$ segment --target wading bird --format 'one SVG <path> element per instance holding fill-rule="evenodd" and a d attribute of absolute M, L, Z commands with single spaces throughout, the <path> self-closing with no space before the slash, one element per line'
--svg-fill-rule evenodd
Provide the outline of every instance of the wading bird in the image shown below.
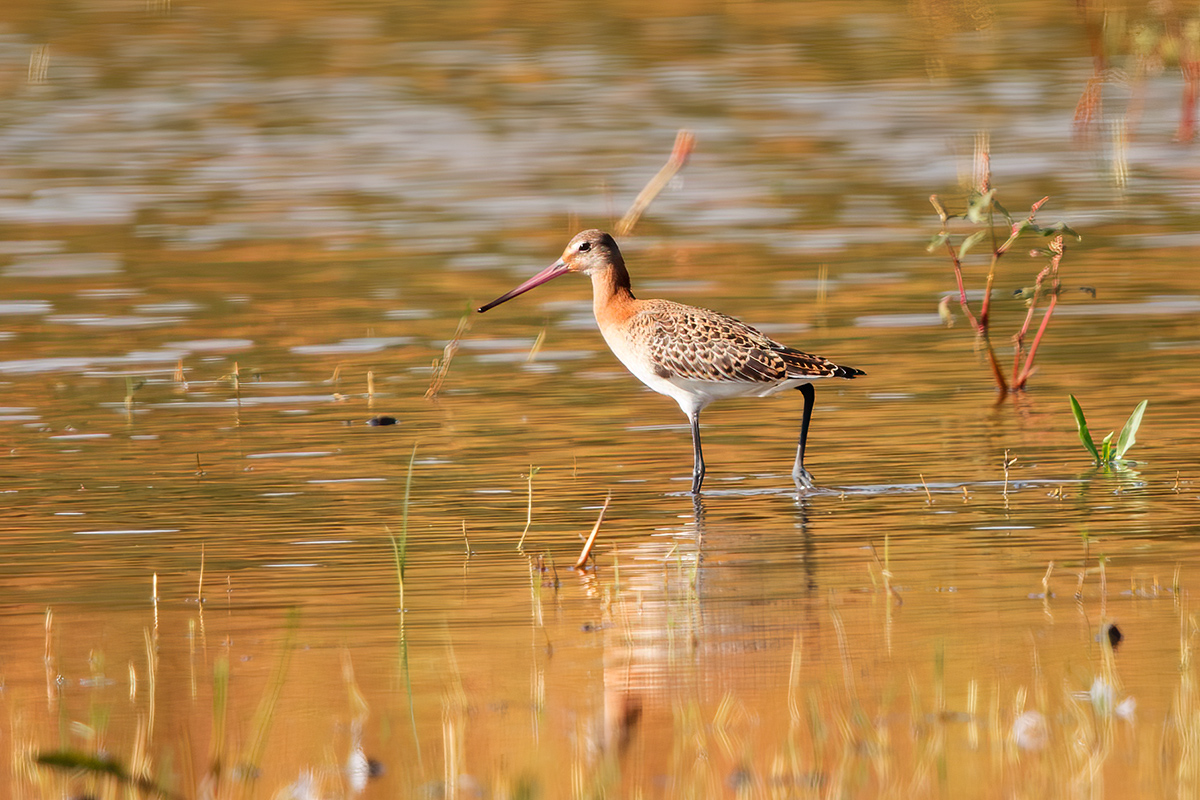
<path fill-rule="evenodd" d="M 812 382 L 828 378 L 855 378 L 865 372 L 781 345 L 743 322 L 718 312 L 661 299 L 639 300 L 633 294 L 623 257 L 614 239 L 606 232 L 593 229 L 576 234 L 555 263 L 512 290 L 478 309 L 481 313 L 568 272 L 581 272 L 592 279 L 594 315 L 607 345 L 626 368 L 651 389 L 674 399 L 690 420 L 694 453 L 692 494 L 699 495 L 705 473 L 698 414 L 713 400 L 745 396 L 764 397 L 794 387 L 805 397 L 800 434 L 792 475 L 798 489 L 816 488 L 803 462 L 815 395 Z"/>

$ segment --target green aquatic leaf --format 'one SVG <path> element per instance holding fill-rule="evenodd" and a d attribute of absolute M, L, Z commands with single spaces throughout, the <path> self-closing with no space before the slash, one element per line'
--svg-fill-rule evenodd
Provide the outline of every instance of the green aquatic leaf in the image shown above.
<path fill-rule="evenodd" d="M 927 247 L 927 252 L 931 252 L 940 247 L 945 245 L 949 238 L 949 234 L 945 232 L 942 232 L 932 237 Z"/>
<path fill-rule="evenodd" d="M 1112 441 L 1115 431 L 1111 431 L 1103 440 L 1101 444 L 1101 464 L 1106 465 L 1110 464 L 1114 461 L 1113 454 L 1113 448 Z"/>
<path fill-rule="evenodd" d="M 1073 395 L 1069 395 L 1070 405 L 1077 424 L 1078 434 L 1083 445 L 1093 457 L 1094 461 L 1098 464 L 1102 463 L 1099 453 L 1091 437 L 1084 414 L 1077 400 Z"/>
<path fill-rule="evenodd" d="M 1137 406 L 1128 419 L 1121 433 L 1116 445 L 1115 458 L 1120 461 L 1125 454 L 1136 442 L 1136 433 L 1141 423 L 1143 415 L 1148 405 L 1148 400 L 1143 400 Z"/>

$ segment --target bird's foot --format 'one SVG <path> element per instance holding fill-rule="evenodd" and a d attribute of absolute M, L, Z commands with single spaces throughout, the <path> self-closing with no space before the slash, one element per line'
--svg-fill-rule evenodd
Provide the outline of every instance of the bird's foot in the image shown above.
<path fill-rule="evenodd" d="M 802 466 L 797 465 L 794 469 L 792 475 L 795 484 L 798 491 L 812 490 L 817 488 L 810 472 Z"/>

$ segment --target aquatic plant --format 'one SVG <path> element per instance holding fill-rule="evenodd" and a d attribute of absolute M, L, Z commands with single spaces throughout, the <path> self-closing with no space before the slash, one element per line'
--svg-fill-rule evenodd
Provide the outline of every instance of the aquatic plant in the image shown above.
<path fill-rule="evenodd" d="M 949 214 L 936 194 L 929 198 L 941 222 L 941 231 L 930 240 L 928 252 L 944 247 L 951 260 L 957 284 L 959 304 L 987 357 L 1001 397 L 1024 388 L 1034 369 L 1034 360 L 1055 308 L 1061 291 L 1059 268 L 1064 252 L 1065 236 L 1081 237 L 1063 222 L 1043 227 L 1035 222 L 1036 214 L 1049 198 L 1045 197 L 1033 204 L 1026 218 L 1016 219 L 997 201 L 997 190 L 991 185 L 990 160 L 986 135 L 977 138 L 975 160 L 975 185 L 969 198 L 967 208 L 962 214 Z M 1047 247 L 1033 249 L 1030 255 L 1049 258 L 1048 264 L 1037 273 L 1033 286 L 1015 292 L 1026 302 L 1027 311 L 1023 324 L 1013 338 L 1014 356 L 1011 380 L 1006 380 L 990 338 L 991 306 L 997 265 L 1001 257 L 1010 251 L 1021 236 L 1028 232 L 1050 239 Z M 963 274 L 963 260 L 984 239 L 991 243 L 991 254 L 987 275 L 978 314 L 973 311 L 968 300 Z M 957 244 L 947 225 L 953 219 L 963 219 L 978 229 L 960 238 Z M 1039 303 L 1048 300 L 1032 342 L 1026 352 L 1025 339 L 1032 325 Z M 948 324 L 953 324 L 949 305 L 953 295 L 946 295 L 939 305 L 939 312 Z M 1001 240 L 996 221 L 997 213 L 1004 218 L 1008 231 L 1008 237 Z M 1094 294 L 1094 290 L 1085 288 L 1081 290 Z"/>
<path fill-rule="evenodd" d="M 1122 468 L 1125 454 L 1136 442 L 1136 433 L 1141 423 L 1143 415 L 1148 405 L 1148 400 L 1141 401 L 1135 408 L 1126 422 L 1115 445 L 1112 440 L 1115 432 L 1111 432 L 1103 439 L 1098 449 L 1090 433 L 1083 410 L 1074 395 L 1069 395 L 1071 407 L 1077 426 L 1079 437 L 1084 447 L 1091 455 L 1096 465 L 1105 468 Z"/>

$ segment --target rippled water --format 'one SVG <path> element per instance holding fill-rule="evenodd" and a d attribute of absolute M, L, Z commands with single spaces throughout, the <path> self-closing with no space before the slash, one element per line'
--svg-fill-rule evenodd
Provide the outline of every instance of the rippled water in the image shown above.
<path fill-rule="evenodd" d="M 0 32 L 0 490 L 0 620 L 8 647 L 0 658 L 6 797 L 125 796 L 117 778 L 33 764 L 38 753 L 102 754 L 127 773 L 182 797 L 467 797 L 1188 796 L 1199 782 L 1194 634 L 1197 402 L 1197 173 L 1192 145 L 1177 142 L 1184 84 L 1153 11 L 1109 15 L 1101 44 L 1072 5 L 868 4 L 536 8 L 483 3 L 401 11 L 385 6 L 82 4 L 60 14 L 20 1 Z M 705 411 L 706 493 L 693 504 L 689 428 L 673 402 L 644 390 L 607 351 L 594 326 L 587 282 L 567 277 L 480 317 L 470 312 L 552 261 L 575 230 L 614 223 L 666 157 L 678 128 L 696 132 L 697 151 L 623 244 L 637 293 L 719 308 L 784 341 L 867 371 L 864 379 L 819 387 L 807 464 L 825 490 L 798 498 L 790 482 L 800 397 L 724 402 Z M 1064 288 L 1028 391 L 1000 403 L 964 320 L 943 328 L 936 306 L 956 285 L 945 255 L 924 248 L 939 226 L 927 196 L 964 207 L 977 131 L 988 132 L 997 195 L 1016 216 L 1047 194 L 1040 221 L 1064 220 L 1083 235 L 1063 259 Z M 1077 438 L 1066 395 L 1078 396 L 1098 439 L 1150 399 L 1128 471 L 1096 471 Z M 1002 364 L 1026 309 L 1014 295 L 1043 265 L 1014 251 L 1000 264 L 992 326 Z M 570 569 L 611 493 L 590 567 Z M 1096 46 L 1106 54 L 1098 104 L 1083 104 Z M 969 297 L 979 301 L 986 261 L 967 261 Z M 1112 623 L 1124 637 L 1114 651 L 1101 643 Z"/>

